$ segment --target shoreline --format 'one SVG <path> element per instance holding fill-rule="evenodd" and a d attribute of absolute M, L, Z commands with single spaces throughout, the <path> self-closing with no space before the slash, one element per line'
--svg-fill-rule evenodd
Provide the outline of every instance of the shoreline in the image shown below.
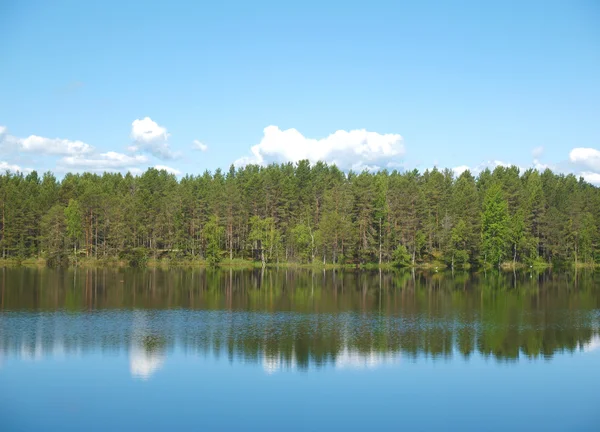
<path fill-rule="evenodd" d="M 336 270 L 384 270 L 388 271 L 399 270 L 427 270 L 436 272 L 441 271 L 452 271 L 451 267 L 439 262 L 428 262 L 402 267 L 395 266 L 391 263 L 370 263 L 357 265 L 353 264 L 312 263 L 280 262 L 278 263 L 266 263 L 265 268 Z M 86 258 L 61 268 L 96 268 L 113 267 L 125 269 L 140 268 L 152 269 L 157 268 L 165 269 L 172 268 L 198 268 L 203 269 L 212 267 L 206 260 L 187 260 L 149 259 L 144 266 L 132 266 L 126 260 L 114 259 L 104 259 Z M 584 263 L 556 266 L 550 263 L 538 262 L 531 265 L 517 262 L 508 261 L 501 264 L 499 270 L 506 272 L 527 270 L 542 271 L 557 269 L 593 269 L 600 268 L 600 263 Z M 43 258 L 31 258 L 20 260 L 12 258 L 0 259 L 0 268 L 14 268 L 18 267 L 39 268 L 47 268 L 47 261 Z M 224 269 L 259 269 L 263 267 L 261 262 L 242 259 L 222 260 L 215 268 Z M 455 271 L 466 271 L 493 270 L 498 268 L 489 265 L 487 266 L 473 266 L 454 268 Z"/>

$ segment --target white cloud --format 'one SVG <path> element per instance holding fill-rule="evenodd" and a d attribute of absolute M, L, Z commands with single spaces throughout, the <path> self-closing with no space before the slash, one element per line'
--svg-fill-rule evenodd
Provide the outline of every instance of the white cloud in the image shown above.
<path fill-rule="evenodd" d="M 8 150 L 48 155 L 57 155 L 62 156 L 87 154 L 93 152 L 94 147 L 84 142 L 77 140 L 74 141 L 66 139 L 56 138 L 49 138 L 35 135 L 31 135 L 25 139 L 8 134 L 6 126 L 0 126 L 0 145 Z"/>
<path fill-rule="evenodd" d="M 532 154 L 533 158 L 538 159 L 543 155 L 544 151 L 544 147 L 543 146 L 540 146 L 536 147 L 532 150 Z"/>
<path fill-rule="evenodd" d="M 367 171 L 373 173 L 377 172 L 382 169 L 380 166 L 376 165 L 369 165 L 362 162 L 353 163 L 350 168 L 354 171 L 356 172 L 360 172 Z M 339 166 L 337 163 L 335 164 Z"/>
<path fill-rule="evenodd" d="M 499 160 L 490 161 L 484 162 L 476 166 L 471 167 L 466 165 L 462 165 L 452 168 L 452 170 L 456 178 L 464 172 L 468 170 L 475 176 L 479 175 L 483 170 L 488 169 L 493 170 L 499 166 L 504 167 L 510 167 L 515 164 L 506 163 Z M 522 173 L 524 171 L 524 167 L 517 166 Z"/>
<path fill-rule="evenodd" d="M 39 155 L 62 156 L 57 163 L 56 170 L 60 172 L 75 171 L 111 172 L 118 171 L 124 172 L 128 171 L 135 175 L 143 173 L 139 165 L 148 163 L 149 159 L 145 154 L 127 154 L 111 151 L 99 154 L 94 147 L 81 141 L 74 141 L 57 138 L 53 139 L 32 135 L 26 138 L 19 138 L 8 134 L 6 127 L 0 125 L 0 145 L 10 151 L 35 153 Z M 175 155 L 171 151 L 167 142 L 169 135 L 165 129 L 147 117 L 133 122 L 131 136 L 135 141 L 135 145 L 129 148 L 129 151 L 144 150 L 158 157 L 171 158 Z M 8 170 L 15 172 L 19 171 L 26 172 L 30 171 L 10 162 L 0 161 L 0 172 Z M 156 169 L 163 169 L 172 174 L 181 175 L 180 171 L 174 168 L 162 165 L 155 165 Z"/>
<path fill-rule="evenodd" d="M 579 176 L 583 177 L 585 181 L 595 185 L 600 186 L 600 173 L 597 173 L 586 171 L 579 173 Z"/>
<path fill-rule="evenodd" d="M 18 165 L 12 164 L 9 163 L 4 161 L 0 161 L 0 174 L 2 174 L 7 171 L 16 172 L 20 172 L 22 171 L 20 167 Z"/>
<path fill-rule="evenodd" d="M 158 170 L 164 170 L 168 172 L 170 174 L 176 175 L 180 175 L 181 173 L 181 171 L 171 167 L 163 165 L 155 165 L 154 168 Z"/>
<path fill-rule="evenodd" d="M 574 164 L 582 166 L 589 169 L 593 171 L 600 171 L 600 151 L 592 148 L 575 148 L 570 151 L 569 157 L 570 161 Z"/>
<path fill-rule="evenodd" d="M 452 168 L 452 172 L 453 171 L 455 176 L 457 177 L 461 175 L 464 172 L 468 170 L 471 170 L 471 168 L 465 165 L 463 165 L 456 167 Z"/>
<path fill-rule="evenodd" d="M 169 138 L 166 128 L 160 126 L 149 117 L 145 117 L 144 119 L 137 119 L 132 122 L 131 138 L 138 142 L 151 142 L 159 140 L 161 141 L 165 141 Z"/>
<path fill-rule="evenodd" d="M 177 155 L 172 151 L 168 142 L 169 134 L 165 128 L 159 125 L 149 117 L 141 119 L 137 119 L 132 122 L 132 127 L 130 136 L 134 140 L 134 144 L 127 149 L 134 151 L 140 150 L 151 154 L 160 159 L 166 160 L 175 158 Z"/>
<path fill-rule="evenodd" d="M 573 148 L 569 154 L 569 160 L 574 169 L 579 171 L 578 175 L 584 178 L 584 180 L 595 185 L 600 185 L 600 151 L 593 148 L 585 148 L 582 147 L 578 148 Z"/>
<path fill-rule="evenodd" d="M 388 163 L 403 156 L 405 152 L 402 137 L 397 134 L 381 134 L 364 130 L 355 130 L 349 131 L 339 130 L 327 137 L 319 139 L 307 138 L 295 129 L 280 130 L 277 126 L 269 126 L 264 129 L 264 134 L 261 142 L 251 148 L 252 156 L 243 157 L 235 161 L 235 165 L 240 166 L 252 163 L 257 164 L 267 164 L 273 162 L 295 162 L 306 158 L 312 163 L 319 161 L 334 163 L 342 169 L 352 169 L 359 170 L 363 167 L 374 168 L 379 163 Z"/>
<path fill-rule="evenodd" d="M 204 152 L 208 150 L 208 146 L 198 140 L 194 140 L 192 144 L 192 147 L 196 150 L 198 150 Z"/>
<path fill-rule="evenodd" d="M 548 168 L 552 169 L 550 165 L 541 162 L 537 159 L 534 159 L 533 162 L 533 168 L 541 172 L 545 171 Z"/>
<path fill-rule="evenodd" d="M 19 141 L 21 151 L 29 152 L 42 153 L 50 155 L 74 155 L 91 153 L 94 149 L 92 146 L 81 141 L 72 141 L 65 139 L 54 138 L 54 139 L 32 135 Z"/>
<path fill-rule="evenodd" d="M 83 169 L 89 169 L 97 171 L 112 170 L 120 170 L 134 165 L 138 165 L 147 162 L 147 157 L 143 155 L 135 155 L 131 156 L 111 151 L 112 152 L 103 153 L 95 155 L 91 155 L 90 157 L 72 156 L 62 158 L 59 163 L 60 164 L 70 168 Z"/>

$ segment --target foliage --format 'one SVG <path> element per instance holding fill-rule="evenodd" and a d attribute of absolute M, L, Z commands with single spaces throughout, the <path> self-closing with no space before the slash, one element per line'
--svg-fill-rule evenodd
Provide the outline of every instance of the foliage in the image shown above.
<path fill-rule="evenodd" d="M 60 204 L 55 204 L 48 212 L 41 221 L 42 237 L 42 246 L 49 266 L 53 267 L 65 264 L 67 257 L 64 245 L 65 231 L 66 225 L 65 221 L 64 210 Z"/>
<path fill-rule="evenodd" d="M 223 227 L 219 226 L 218 221 L 216 217 L 212 217 L 205 225 L 203 230 L 206 243 L 206 259 L 210 266 L 217 266 L 223 258 L 220 244 L 224 229 Z"/>
<path fill-rule="evenodd" d="M 499 185 L 494 185 L 487 190 L 483 206 L 482 219 L 482 250 L 485 263 L 497 264 L 499 266 L 506 254 L 509 231 L 509 220 L 508 207 L 502 191 Z"/>
<path fill-rule="evenodd" d="M 83 232 L 82 223 L 82 216 L 79 204 L 76 200 L 71 198 L 68 205 L 64 210 L 64 213 L 66 221 L 66 233 L 73 245 L 74 255 L 78 254 L 77 253 L 77 244 Z"/>
<path fill-rule="evenodd" d="M 147 263 L 148 259 L 148 250 L 144 247 L 136 247 L 138 248 L 133 248 L 129 250 L 122 254 L 122 258 L 126 259 L 130 267 L 145 267 Z"/>
<path fill-rule="evenodd" d="M 250 232 L 248 238 L 253 246 L 253 250 L 256 251 L 264 265 L 268 262 L 279 259 L 281 248 L 281 236 L 278 229 L 277 229 L 273 218 L 261 218 L 257 216 L 250 217 Z"/>
<path fill-rule="evenodd" d="M 442 260 L 450 267 L 465 267 L 478 264 L 497 266 L 507 260 L 513 264 L 554 263 L 591 266 L 600 258 L 600 190 L 575 176 L 528 170 L 522 173 L 515 167 L 498 167 L 492 171 L 486 169 L 475 178 L 468 170 L 456 176 L 449 170 L 344 173 L 333 165 L 303 162 L 264 166 L 251 165 L 178 178 L 164 170 L 150 169 L 138 176 L 115 173 L 95 174 L 67 174 L 59 181 L 51 174 L 0 174 L 0 252 L 2 258 L 14 261 L 46 256 L 53 265 L 63 265 L 70 256 L 82 261 L 124 258 L 133 265 L 143 265 L 147 258 L 192 261 L 203 258 L 216 266 L 223 258 L 259 261 L 262 265 L 287 262 L 316 264 L 379 265 L 391 264 L 422 265 Z"/>
<path fill-rule="evenodd" d="M 406 247 L 403 245 L 399 245 L 394 251 L 392 255 L 393 264 L 398 267 L 406 267 L 411 265 L 411 256 L 408 252 Z"/>

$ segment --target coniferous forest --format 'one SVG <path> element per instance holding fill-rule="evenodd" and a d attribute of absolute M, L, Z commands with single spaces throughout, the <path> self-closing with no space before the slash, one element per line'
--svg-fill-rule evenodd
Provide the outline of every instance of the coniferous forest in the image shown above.
<path fill-rule="evenodd" d="M 361 265 L 430 265 L 456 267 L 515 265 L 591 265 L 599 260 L 600 190 L 575 176 L 528 170 L 521 173 L 517 167 L 499 167 L 481 172 L 476 178 L 468 170 L 456 177 L 451 170 L 344 173 L 333 165 L 301 161 L 295 164 L 253 165 L 178 179 L 164 170 L 149 169 L 140 176 L 116 173 L 92 174 L 68 174 L 60 181 L 51 173 L 5 174 L 0 177 L 0 246 L 2 258 L 18 261 L 44 257 L 49 265 L 66 265 L 88 260 L 122 260 L 138 266 L 151 258 L 216 263 L 225 260 L 243 259 L 263 264 L 292 262 L 297 263 Z"/>

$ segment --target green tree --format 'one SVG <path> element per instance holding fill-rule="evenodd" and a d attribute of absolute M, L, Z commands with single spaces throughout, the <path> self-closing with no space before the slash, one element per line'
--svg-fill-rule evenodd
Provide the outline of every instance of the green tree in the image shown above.
<path fill-rule="evenodd" d="M 506 247 L 509 234 L 509 217 L 507 204 L 502 191 L 498 184 L 494 184 L 487 191 L 483 206 L 482 221 L 482 249 L 485 263 L 491 263 L 500 265 L 502 260 L 506 255 Z"/>
<path fill-rule="evenodd" d="M 47 259 L 48 266 L 59 266 L 64 265 L 67 259 L 67 255 L 65 243 L 65 235 L 66 225 L 64 208 L 59 204 L 55 204 L 43 218 L 41 222 L 43 245 L 43 249 Z"/>
<path fill-rule="evenodd" d="M 302 223 L 295 226 L 292 230 L 292 234 L 296 250 L 300 258 L 305 262 L 314 262 L 316 243 L 315 233 L 309 224 L 302 224 Z"/>
<path fill-rule="evenodd" d="M 225 229 L 219 225 L 217 218 L 213 216 L 204 226 L 203 233 L 206 243 L 206 250 L 205 257 L 210 266 L 217 266 L 222 260 L 221 240 Z"/>
<path fill-rule="evenodd" d="M 76 200 L 71 198 L 68 205 L 64 210 L 64 214 L 66 222 L 66 233 L 72 244 L 74 257 L 78 256 L 77 255 L 77 246 L 83 232 L 82 223 L 82 215 L 81 210 L 79 204 Z"/>
<path fill-rule="evenodd" d="M 412 264 L 444 260 L 449 266 L 485 263 L 495 265 L 509 258 L 515 264 L 540 260 L 574 265 L 591 264 L 600 259 L 600 189 L 575 176 L 531 169 L 521 173 L 517 167 L 497 167 L 494 171 L 484 170 L 476 177 L 466 170 L 456 178 L 450 170 L 373 172 L 345 173 L 333 165 L 304 161 L 266 166 L 252 165 L 177 178 L 163 170 L 150 169 L 138 176 L 116 173 L 66 174 L 60 181 L 49 172 L 40 177 L 37 173 L 0 173 L 0 249 L 2 258 L 15 259 L 48 256 L 49 249 L 101 259 L 120 258 L 139 263 L 148 258 L 193 259 L 210 255 L 217 261 L 226 254 L 231 258 L 248 258 L 257 249 L 264 264 L 281 260 L 315 262 L 382 264 L 398 261 L 399 245 L 404 246 Z M 48 235 L 62 230 L 64 244 L 49 241 Z M 56 207 L 63 210 L 62 220 L 56 213 Z"/>
<path fill-rule="evenodd" d="M 259 254 L 263 267 L 269 262 L 274 259 L 278 260 L 281 249 L 281 237 L 279 232 L 275 226 L 274 218 L 261 218 L 257 216 L 253 216 L 250 220 L 250 226 L 251 226 L 248 238 L 253 246 L 253 250 Z"/>
<path fill-rule="evenodd" d="M 447 259 L 450 263 L 451 268 L 454 268 L 456 263 L 457 264 L 464 267 L 470 261 L 470 251 L 468 246 L 469 238 L 469 230 L 464 220 L 460 220 L 451 231 L 451 237 L 448 245 L 448 249 L 446 253 Z"/>
<path fill-rule="evenodd" d="M 396 249 L 393 252 L 392 256 L 393 260 L 393 264 L 398 267 L 406 267 L 411 265 L 412 259 L 411 255 L 407 249 L 404 245 L 398 245 Z"/>

